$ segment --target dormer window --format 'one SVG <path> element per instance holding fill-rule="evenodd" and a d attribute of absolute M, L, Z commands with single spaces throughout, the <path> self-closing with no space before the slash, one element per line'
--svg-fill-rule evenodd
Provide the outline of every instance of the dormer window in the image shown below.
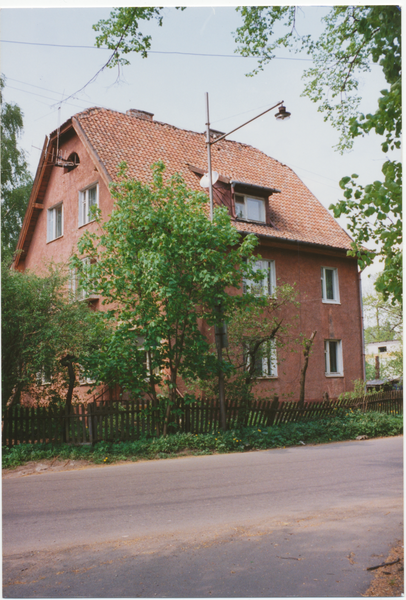
<path fill-rule="evenodd" d="M 265 223 L 266 221 L 265 199 L 262 198 L 239 194 L 235 194 L 235 207 L 236 217 L 240 219 Z"/>

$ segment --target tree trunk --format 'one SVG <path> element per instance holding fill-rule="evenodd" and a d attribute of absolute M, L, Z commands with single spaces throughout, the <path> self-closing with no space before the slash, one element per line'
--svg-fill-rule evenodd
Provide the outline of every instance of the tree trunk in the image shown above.
<path fill-rule="evenodd" d="M 163 427 L 163 434 L 164 438 L 167 435 L 169 419 L 171 411 L 171 404 L 175 405 L 176 403 L 177 397 L 176 374 L 174 376 L 172 373 L 171 382 L 174 387 L 169 388 L 169 392 L 168 405 L 166 410 L 164 422 Z"/>
<path fill-rule="evenodd" d="M 63 441 L 67 443 L 69 435 L 68 420 L 71 410 L 73 392 L 75 385 L 75 371 L 73 365 L 73 361 L 75 360 L 75 356 L 71 355 L 67 355 L 61 359 L 61 365 L 68 368 L 69 382 L 68 390 L 66 398 L 65 412 L 66 416 L 65 425 L 63 433 Z"/>
<path fill-rule="evenodd" d="M 313 341 L 318 331 L 313 331 L 309 339 L 306 340 L 303 352 L 304 358 L 304 364 L 301 371 L 300 378 L 300 389 L 299 406 L 303 408 L 305 396 L 305 380 L 309 357 Z"/>

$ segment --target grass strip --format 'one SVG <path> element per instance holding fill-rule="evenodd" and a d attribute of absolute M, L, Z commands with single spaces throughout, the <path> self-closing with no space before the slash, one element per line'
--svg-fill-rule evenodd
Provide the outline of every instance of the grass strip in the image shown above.
<path fill-rule="evenodd" d="M 133 441 L 100 442 L 92 446 L 73 446 L 69 444 L 22 444 L 11 447 L 2 447 L 2 468 L 13 468 L 31 461 L 58 458 L 62 460 L 88 460 L 98 464 L 129 460 L 169 458 L 182 454 L 203 455 L 295 446 L 302 442 L 306 444 L 318 444 L 336 441 L 352 440 L 361 435 L 365 435 L 369 438 L 394 436 L 403 434 L 403 415 L 398 415 L 373 412 L 364 413 L 360 411 L 349 410 L 331 418 L 307 422 L 282 424 L 266 428 L 256 427 L 230 430 L 224 433 L 220 431 L 208 434 L 178 433 L 159 438 L 151 437 Z"/>

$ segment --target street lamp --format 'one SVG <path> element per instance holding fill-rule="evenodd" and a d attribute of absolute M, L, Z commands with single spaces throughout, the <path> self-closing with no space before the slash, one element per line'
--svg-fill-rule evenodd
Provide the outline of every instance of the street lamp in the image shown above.
<path fill-rule="evenodd" d="M 203 177 L 201 181 L 201 186 L 209 188 L 210 206 L 210 220 L 213 221 L 213 185 L 218 178 L 218 174 L 212 172 L 211 157 L 211 146 L 227 137 L 229 135 L 274 109 L 278 107 L 278 113 L 274 116 L 279 120 L 285 120 L 290 118 L 291 113 L 287 112 L 282 101 L 268 109 L 246 122 L 227 133 L 219 136 L 210 141 L 209 97 L 207 91 L 206 93 L 206 112 L 207 116 L 206 129 L 206 139 L 208 162 L 208 174 Z M 225 400 L 224 393 L 224 376 L 220 369 L 219 378 L 219 392 L 221 427 L 225 432 L 226 426 Z M 225 330 L 225 326 L 223 323 L 220 328 L 215 327 L 216 333 L 216 342 L 218 354 L 218 359 L 221 365 L 222 357 L 222 348 L 226 345 L 224 344 Z M 213 174 L 216 180 L 213 183 Z M 218 311 L 221 312 L 221 306 Z"/>

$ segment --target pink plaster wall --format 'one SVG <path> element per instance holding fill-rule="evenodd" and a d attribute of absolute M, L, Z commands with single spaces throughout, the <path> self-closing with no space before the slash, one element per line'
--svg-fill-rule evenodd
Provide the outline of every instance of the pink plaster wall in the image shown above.
<path fill-rule="evenodd" d="M 112 209 L 112 200 L 108 189 L 89 155 L 78 138 L 76 136 L 61 146 L 64 157 L 74 152 L 78 154 L 80 161 L 80 166 L 69 172 L 65 172 L 64 168 L 54 166 L 44 200 L 44 208 L 39 216 L 28 253 L 24 262 L 24 268 L 34 270 L 38 272 L 44 271 L 49 262 L 66 263 L 75 250 L 78 241 L 86 229 L 91 231 L 95 230 L 96 224 L 90 223 L 81 227 L 78 226 L 78 207 L 79 191 L 94 183 L 99 183 L 99 206 L 102 211 L 102 215 L 106 218 Z M 63 236 L 57 239 L 47 243 L 47 210 L 62 201 L 63 203 Z"/>

